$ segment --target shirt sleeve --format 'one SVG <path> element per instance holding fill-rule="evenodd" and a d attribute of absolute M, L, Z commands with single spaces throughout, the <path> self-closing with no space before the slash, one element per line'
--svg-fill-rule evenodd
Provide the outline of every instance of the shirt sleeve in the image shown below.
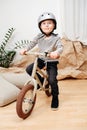
<path fill-rule="evenodd" d="M 29 42 L 29 44 L 26 49 L 27 49 L 28 52 L 30 50 L 37 45 L 38 41 L 38 37 L 36 36 L 33 40 Z"/>
<path fill-rule="evenodd" d="M 63 45 L 61 41 L 60 36 L 56 42 L 56 52 L 60 55 L 63 51 Z"/>
<path fill-rule="evenodd" d="M 28 52 L 30 50 L 38 44 L 38 40 L 42 37 L 44 36 L 42 35 L 44 34 L 40 33 L 35 37 L 34 38 L 31 42 L 30 40 L 30 42 L 27 48 L 26 48 Z"/>

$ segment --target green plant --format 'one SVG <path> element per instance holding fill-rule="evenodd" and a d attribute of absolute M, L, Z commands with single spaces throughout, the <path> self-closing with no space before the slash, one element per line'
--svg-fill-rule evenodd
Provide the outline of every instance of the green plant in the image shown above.
<path fill-rule="evenodd" d="M 1 44 L 0 49 L 0 66 L 3 67 L 8 68 L 9 67 L 11 62 L 12 62 L 14 57 L 16 53 L 16 51 L 15 50 L 9 51 L 6 50 L 6 46 L 9 41 L 9 40 L 11 37 L 15 29 L 13 28 L 9 28 L 6 34 L 5 35 L 5 36 Z"/>
<path fill-rule="evenodd" d="M 14 49 L 23 48 L 24 48 L 31 42 L 28 40 L 20 40 L 22 41 L 17 41 L 17 43 L 15 43 L 15 45 Z"/>

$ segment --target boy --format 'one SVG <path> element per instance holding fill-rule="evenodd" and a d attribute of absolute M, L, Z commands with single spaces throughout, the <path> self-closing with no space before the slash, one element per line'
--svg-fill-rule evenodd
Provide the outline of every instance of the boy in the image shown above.
<path fill-rule="evenodd" d="M 46 62 L 47 62 L 47 69 L 48 77 L 48 81 L 51 87 L 52 93 L 51 91 L 52 96 L 52 100 L 51 105 L 52 110 L 57 110 L 57 109 L 59 105 L 59 98 L 58 100 L 59 91 L 57 78 L 57 74 L 58 68 L 57 70 L 58 58 L 59 58 L 61 53 L 62 53 L 63 49 L 62 42 L 61 44 L 60 38 L 58 34 L 54 34 L 53 32 L 56 28 L 57 24 L 55 16 L 51 13 L 50 12 L 46 12 L 42 14 L 41 14 L 38 19 L 38 26 L 41 32 L 41 33 L 36 36 L 33 41 L 31 41 L 28 47 L 26 48 L 28 49 L 21 50 L 20 54 L 24 54 L 38 44 L 39 52 L 47 52 L 49 53 L 49 57 L 43 58 L 45 57 L 39 57 L 38 60 L 38 66 L 41 70 L 44 67 Z M 33 67 L 33 63 L 26 68 L 26 72 L 30 75 L 31 75 Z M 38 77 L 39 77 L 42 82 L 43 80 L 39 74 L 38 73 Z"/>

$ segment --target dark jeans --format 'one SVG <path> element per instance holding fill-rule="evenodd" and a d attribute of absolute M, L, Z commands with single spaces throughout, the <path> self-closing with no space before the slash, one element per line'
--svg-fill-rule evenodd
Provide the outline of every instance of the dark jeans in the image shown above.
<path fill-rule="evenodd" d="M 54 96 L 55 96 L 59 94 L 58 82 L 57 77 L 57 67 L 58 61 L 54 61 L 56 62 L 47 62 L 47 70 L 46 68 L 48 76 L 48 81 L 51 87 L 53 97 Z M 38 66 L 41 70 L 46 64 L 45 61 L 39 58 L 38 59 Z M 32 71 L 34 63 L 30 64 L 26 69 L 26 71 L 30 76 L 32 73 Z M 41 76 L 38 74 L 39 79 L 42 80 Z"/>

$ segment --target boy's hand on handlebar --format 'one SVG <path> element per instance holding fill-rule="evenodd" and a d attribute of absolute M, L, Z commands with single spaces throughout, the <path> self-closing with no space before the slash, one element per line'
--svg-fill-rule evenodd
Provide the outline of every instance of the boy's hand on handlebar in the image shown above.
<path fill-rule="evenodd" d="M 24 49 L 20 51 L 21 56 L 22 55 L 25 55 L 27 51 L 27 49 Z"/>
<path fill-rule="evenodd" d="M 49 54 L 50 58 L 55 59 L 59 58 L 61 56 L 57 54 L 59 53 L 55 52 L 52 52 Z"/>

